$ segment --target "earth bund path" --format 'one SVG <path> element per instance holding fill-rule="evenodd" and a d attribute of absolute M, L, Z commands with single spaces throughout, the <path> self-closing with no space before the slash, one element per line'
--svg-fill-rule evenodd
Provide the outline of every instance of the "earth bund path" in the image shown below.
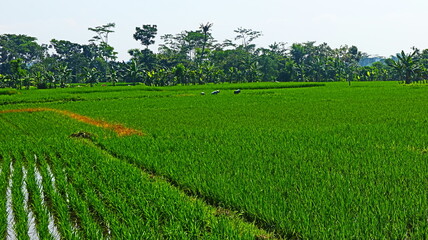
<path fill-rule="evenodd" d="M 123 126 L 124 125 L 110 123 L 102 120 L 98 120 L 91 118 L 87 116 L 81 115 L 70 111 L 51 108 L 27 108 L 25 109 L 13 109 L 0 111 L 0 114 L 7 113 L 31 112 L 41 112 L 45 111 L 58 113 L 71 118 L 88 124 L 107 129 L 113 130 L 118 136 L 141 135 L 145 135 L 141 131 Z"/>

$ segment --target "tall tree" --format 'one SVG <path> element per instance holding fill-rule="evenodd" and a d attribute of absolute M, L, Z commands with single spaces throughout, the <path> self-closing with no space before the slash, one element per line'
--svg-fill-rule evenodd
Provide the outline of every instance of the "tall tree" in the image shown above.
<path fill-rule="evenodd" d="M 96 35 L 89 41 L 92 42 L 102 42 L 106 44 L 108 44 L 108 38 L 109 34 L 114 32 L 113 28 L 115 28 L 115 23 L 109 23 L 104 25 L 95 27 L 96 28 L 89 28 L 87 29 L 96 33 Z"/>
<path fill-rule="evenodd" d="M 204 35 L 203 43 L 201 53 L 200 61 L 203 61 L 204 56 L 205 52 L 205 49 L 207 45 L 209 34 L 209 30 L 210 32 L 212 25 L 213 27 L 213 23 L 209 23 L 209 22 L 206 24 L 202 24 L 200 25 L 200 29 L 201 29 Z"/>
<path fill-rule="evenodd" d="M 104 25 L 95 27 L 96 28 L 89 28 L 87 29 L 96 33 L 96 35 L 92 37 L 93 38 L 88 41 L 92 43 L 97 46 L 96 51 L 98 55 L 102 57 L 105 61 L 113 60 L 116 59 L 117 52 L 115 52 L 113 47 L 108 44 L 108 38 L 109 34 L 114 32 L 113 28 L 115 28 L 115 23 L 109 23 Z M 96 43 L 100 44 L 96 45 Z"/>
<path fill-rule="evenodd" d="M 37 38 L 24 35 L 4 34 L 0 36 L 0 73 L 7 73 L 9 68 L 8 64 L 9 64 L 11 60 L 20 59 L 23 63 L 28 64 L 37 62 L 44 58 L 47 52 L 47 45 L 40 45 L 36 42 Z"/>
<path fill-rule="evenodd" d="M 176 35 L 168 34 L 160 37 L 165 43 L 161 44 L 159 49 L 162 54 L 164 54 L 175 57 L 175 60 L 179 62 L 192 61 L 196 59 L 196 55 L 197 49 L 201 49 L 204 41 L 204 35 L 201 30 L 195 31 L 184 31 Z"/>
<path fill-rule="evenodd" d="M 240 40 L 242 41 L 242 45 L 241 46 L 245 49 L 250 50 L 248 49 L 254 48 L 254 45 L 251 45 L 250 43 L 261 36 L 262 36 L 262 32 L 258 31 L 255 31 L 251 29 L 246 29 L 241 27 L 236 30 L 233 31 L 238 34 L 237 35 L 235 38 L 235 40 Z"/>
<path fill-rule="evenodd" d="M 147 50 L 149 46 L 155 43 L 154 37 L 155 39 L 157 32 L 157 25 L 153 25 L 145 24 L 147 25 L 143 25 L 142 28 L 138 27 L 136 27 L 136 31 L 133 36 L 136 41 L 140 41 L 143 46 L 147 46 L 146 47 Z"/>
<path fill-rule="evenodd" d="M 73 76 L 73 82 L 78 82 L 83 79 L 84 74 L 81 74 L 85 71 L 82 69 L 91 67 L 91 63 L 93 63 L 96 55 L 95 50 L 90 50 L 96 47 L 94 44 L 86 45 L 82 45 L 65 40 L 60 40 L 52 39 L 50 43 L 50 47 L 56 51 L 51 54 L 50 59 L 45 59 L 44 64 L 45 70 L 49 70 L 51 71 L 58 72 L 59 69 L 57 68 L 58 64 L 68 66 L 69 69 L 71 69 L 71 76 Z"/>

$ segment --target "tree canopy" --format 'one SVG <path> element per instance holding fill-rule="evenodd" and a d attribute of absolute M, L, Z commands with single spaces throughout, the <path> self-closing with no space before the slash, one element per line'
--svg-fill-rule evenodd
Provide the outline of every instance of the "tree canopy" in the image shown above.
<path fill-rule="evenodd" d="M 228 82 L 291 81 L 317 82 L 324 81 L 365 81 L 402 81 L 408 84 L 427 80 L 428 56 L 428 49 L 422 50 L 414 48 L 412 53 L 402 52 L 388 58 L 378 58 L 379 61 L 372 64 L 361 64 L 370 57 L 359 50 L 357 46 L 344 45 L 338 48 L 332 48 L 326 43 L 307 42 L 287 44 L 283 42 L 276 42 L 265 48 L 256 46 L 255 40 L 263 36 L 261 31 L 239 27 L 233 32 L 237 35 L 231 40 L 218 41 L 212 34 L 214 24 L 207 22 L 194 29 L 186 30 L 179 33 L 162 35 L 157 54 L 148 48 L 154 44 L 158 29 L 157 25 L 146 24 L 135 28 L 134 39 L 142 44 L 143 49 L 129 49 L 130 61 L 117 61 L 117 51 L 108 43 L 109 35 L 114 33 L 115 22 L 87 29 L 95 34 L 86 45 L 65 40 L 52 39 L 49 44 L 39 44 L 35 37 L 19 34 L 0 34 L 0 87 L 29 88 L 33 86 L 40 88 L 65 87 L 73 83 L 87 83 L 91 86 L 100 82 L 111 82 L 114 86 L 118 82 L 125 82 L 159 86 L 182 84 L 199 84 Z"/>

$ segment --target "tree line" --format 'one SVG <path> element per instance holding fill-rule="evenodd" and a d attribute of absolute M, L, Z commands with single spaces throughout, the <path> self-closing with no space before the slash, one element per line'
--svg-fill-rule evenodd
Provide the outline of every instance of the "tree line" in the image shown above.
<path fill-rule="evenodd" d="M 234 31 L 236 37 L 219 42 L 211 34 L 213 23 L 200 24 L 199 28 L 175 34 L 166 34 L 160 37 L 162 41 L 156 54 L 148 48 L 154 44 L 157 33 L 157 25 L 143 25 L 135 28 L 134 39 L 142 44 L 142 49 L 131 49 L 127 52 L 132 56 L 129 61 L 118 61 L 116 49 L 108 43 L 110 33 L 114 33 L 115 23 L 107 24 L 87 29 L 95 34 L 85 45 L 63 40 L 52 39 L 49 44 L 38 44 L 35 37 L 19 34 L 0 34 L 0 87 L 10 87 L 19 89 L 32 87 L 43 88 L 67 87 L 74 83 L 84 83 L 92 86 L 100 82 L 108 82 L 114 85 L 118 82 L 124 82 L 130 84 L 143 84 L 151 86 L 161 86 L 215 83 L 258 82 L 307 82 L 346 81 L 350 83 L 354 81 L 390 81 L 395 80 L 411 83 L 415 81 L 425 81 L 428 77 L 428 49 L 422 50 L 413 48 L 411 53 L 401 52 L 389 58 L 385 58 L 368 66 L 361 66 L 360 61 L 369 55 L 360 52 L 356 46 L 342 46 L 338 48 L 332 48 L 325 43 L 319 44 L 315 42 L 295 43 L 288 46 L 284 43 L 273 43 L 266 48 L 258 47 L 253 41 L 262 36 L 262 32 L 244 28 L 239 28 Z"/>

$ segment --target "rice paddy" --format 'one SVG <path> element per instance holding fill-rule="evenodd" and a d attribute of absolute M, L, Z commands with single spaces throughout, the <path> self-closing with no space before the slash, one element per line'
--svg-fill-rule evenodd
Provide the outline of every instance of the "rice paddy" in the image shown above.
<path fill-rule="evenodd" d="M 77 90 L 62 89 L 43 91 L 31 90 L 0 97 L 0 179 L 0 190 L 5 193 L 0 198 L 0 238 L 11 239 L 283 239 L 423 239 L 428 237 L 428 164 L 427 87 L 423 85 L 404 86 L 390 82 L 355 83 L 350 87 L 343 83 L 327 83 L 319 86 L 293 87 L 292 83 L 147 88 L 138 86 L 100 88 Z M 216 89 L 222 90 L 216 95 L 199 95 Z M 239 87 L 242 91 L 239 95 L 232 92 Z"/>

